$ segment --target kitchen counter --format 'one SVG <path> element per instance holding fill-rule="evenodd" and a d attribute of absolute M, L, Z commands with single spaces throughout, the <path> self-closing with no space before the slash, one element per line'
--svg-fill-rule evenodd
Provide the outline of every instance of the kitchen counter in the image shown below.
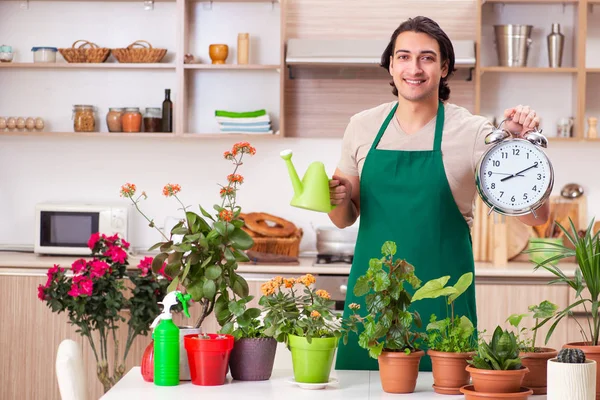
<path fill-rule="evenodd" d="M 382 388 L 378 371 L 332 371 L 331 378 L 336 378 L 339 382 L 328 386 L 321 390 L 309 390 L 303 389 L 287 381 L 293 378 L 293 370 L 274 370 L 271 379 L 266 381 L 250 382 L 234 381 L 228 376 L 226 385 L 209 387 L 193 385 L 189 382 L 182 382 L 179 386 L 167 387 L 159 387 L 144 381 L 141 375 L 140 367 L 134 367 L 110 390 L 100 400 L 135 400 L 184 398 L 189 399 L 198 398 L 216 400 L 242 399 L 279 400 L 283 399 L 292 400 L 308 399 L 313 400 L 330 400 L 341 399 L 345 400 L 394 399 L 417 399 L 422 400 L 445 399 L 459 399 L 465 397 L 434 394 L 432 387 L 433 380 L 431 372 L 420 372 L 415 392 L 405 395 L 385 393 Z M 547 395 L 529 396 L 536 400 L 545 400 Z"/>
<path fill-rule="evenodd" d="M 44 274 L 46 270 L 56 264 L 64 268 L 70 268 L 72 262 L 80 257 L 66 256 L 42 256 L 31 253 L 19 252 L 0 252 L 0 275 L 13 274 L 25 274 L 29 275 Z M 314 266 L 315 257 L 301 257 L 298 265 L 272 265 L 244 263 L 240 264 L 238 268 L 239 273 L 282 274 L 293 274 L 297 275 L 306 273 L 321 274 L 346 275 L 350 270 L 350 265 L 326 265 Z M 547 280 L 554 275 L 542 269 L 534 272 L 532 263 L 524 261 L 510 262 L 505 266 L 495 266 L 491 263 L 484 263 L 476 262 L 475 274 L 476 278 L 487 279 L 517 278 Z M 559 265 L 566 276 L 572 277 L 577 265 L 570 263 L 564 263 Z M 135 268 L 143 256 L 137 255 L 129 258 L 130 268 Z"/>

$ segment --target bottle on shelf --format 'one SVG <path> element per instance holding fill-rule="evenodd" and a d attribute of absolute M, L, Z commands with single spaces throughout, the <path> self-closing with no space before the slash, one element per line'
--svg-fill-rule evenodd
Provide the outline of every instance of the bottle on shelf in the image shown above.
<path fill-rule="evenodd" d="M 172 132 L 173 106 L 170 96 L 171 90 L 169 89 L 165 89 L 165 99 L 162 104 L 162 132 Z"/>
<path fill-rule="evenodd" d="M 598 119 L 595 117 L 589 117 L 588 120 L 588 124 L 589 128 L 587 134 L 587 138 L 592 139 L 596 139 L 598 136 L 597 127 Z"/>
<path fill-rule="evenodd" d="M 552 23 L 551 33 L 547 37 L 548 53 L 549 63 L 549 67 L 555 68 L 562 66 L 562 60 L 564 44 L 564 35 L 560 31 L 560 24 L 556 23 Z"/>
<path fill-rule="evenodd" d="M 237 64 L 242 65 L 248 64 L 249 60 L 249 33 L 238 33 L 237 56 Z"/>

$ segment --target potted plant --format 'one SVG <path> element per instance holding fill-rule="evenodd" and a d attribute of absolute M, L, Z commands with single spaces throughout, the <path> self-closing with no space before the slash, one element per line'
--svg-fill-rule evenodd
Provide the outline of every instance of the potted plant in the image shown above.
<path fill-rule="evenodd" d="M 561 400 L 565 399 L 574 400 L 594 400 L 596 396 L 596 375 L 597 363 L 593 360 L 587 360 L 583 351 L 575 348 L 568 348 L 560 350 L 556 358 L 548 359 L 548 400 Z"/>
<path fill-rule="evenodd" d="M 271 376 L 278 342 L 265 334 L 265 327 L 261 319 L 261 310 L 257 308 L 246 309 L 247 303 L 252 300 L 253 295 L 239 300 L 220 312 L 217 316 L 218 321 L 222 328 L 219 333 L 224 334 L 231 334 L 235 340 L 234 346 L 229 359 L 229 366 L 232 378 L 236 380 L 249 381 L 269 380 Z"/>
<path fill-rule="evenodd" d="M 552 348 L 536 346 L 536 340 L 539 320 L 553 317 L 557 313 L 558 306 L 544 299 L 539 305 L 532 305 L 528 307 L 529 313 L 521 314 L 514 314 L 508 317 L 507 321 L 516 328 L 517 334 L 517 341 L 520 351 L 520 355 L 523 365 L 529 369 L 529 373 L 526 374 L 523 381 L 522 385 L 532 389 L 534 395 L 547 394 L 547 361 L 552 358 L 556 357 L 558 351 Z M 530 316 L 534 319 L 535 323 L 531 329 L 524 327 L 520 327 L 523 318 Z M 532 338 L 525 337 L 531 330 Z"/>
<path fill-rule="evenodd" d="M 405 260 L 393 259 L 397 249 L 395 242 L 387 241 L 383 245 L 381 250 L 383 257 L 370 259 L 369 267 L 365 275 L 358 278 L 354 288 L 354 295 L 364 296 L 368 314 L 363 317 L 357 313 L 357 305 L 349 305 L 354 312 L 350 317 L 349 329 L 357 332 L 357 325 L 362 325 L 365 329 L 360 333 L 358 342 L 360 346 L 368 350 L 371 357 L 378 360 L 383 391 L 391 393 L 412 393 L 415 389 L 420 360 L 425 351 L 419 349 L 421 340 L 425 338 L 427 334 L 413 330 L 413 324 L 420 328 L 421 320 L 417 312 L 410 312 L 411 296 L 404 286 L 405 282 L 415 288 L 420 287 L 421 282 L 414 273 L 414 267 Z"/>
<path fill-rule="evenodd" d="M 288 278 L 276 277 L 261 286 L 262 296 L 259 302 L 265 312 L 264 319 L 265 330 L 264 334 L 286 344 L 291 351 L 293 366 L 294 378 L 296 382 L 313 384 L 328 383 L 333 360 L 339 339 L 344 334 L 344 325 L 341 317 L 332 310 L 334 302 L 326 290 L 314 290 L 315 277 L 309 274 L 296 278 Z"/>
<path fill-rule="evenodd" d="M 519 348 L 516 337 L 513 333 L 503 329 L 497 325 L 489 344 L 481 337 L 476 354 L 472 359 L 467 361 L 470 365 L 466 367 L 470 374 L 472 379 L 474 391 L 484 393 L 519 393 L 521 389 L 523 378 L 529 370 L 523 366 L 519 354 Z"/>
<path fill-rule="evenodd" d="M 454 286 L 446 286 L 451 276 L 446 276 L 429 281 L 416 291 L 412 298 L 412 302 L 424 299 L 434 299 L 442 296 L 446 298 L 447 310 L 446 319 L 438 320 L 435 314 L 431 315 L 430 321 L 426 328 L 428 348 L 427 353 L 430 357 L 432 362 L 432 370 L 434 382 L 433 386 L 435 393 L 446 394 L 460 394 L 460 388 L 469 384 L 470 376 L 466 369 L 468 360 L 474 355 L 477 344 L 475 336 L 476 330 L 469 318 L 465 316 L 458 316 L 454 314 L 454 302 L 460 295 L 466 291 L 473 281 L 473 273 L 469 272 L 462 275 Z"/>
<path fill-rule="evenodd" d="M 563 348 L 579 348 L 586 354 L 585 358 L 600 362 L 600 316 L 598 311 L 600 304 L 600 232 L 593 234 L 594 219 L 591 221 L 585 233 L 579 234 L 572 220 L 569 219 L 570 231 L 557 222 L 557 226 L 564 232 L 566 239 L 570 245 L 560 244 L 547 244 L 557 252 L 554 256 L 547 258 L 536 265 L 534 271 L 543 268 L 557 277 L 548 284 L 560 283 L 569 285 L 576 292 L 575 296 L 576 300 L 551 318 L 547 318 L 540 322 L 540 327 L 552 319 L 553 323 L 547 333 L 545 343 L 547 343 L 558 323 L 565 317 L 571 315 L 574 308 L 580 306 L 584 307 L 586 323 L 580 324 L 577 318 L 573 318 L 579 325 L 583 341 L 564 344 Z M 555 262 L 570 257 L 575 257 L 576 265 L 574 277 L 567 277 Z M 596 397 L 600 400 L 600 370 L 597 369 L 596 384 Z M 549 249 L 533 249 L 528 252 L 545 251 Z"/>

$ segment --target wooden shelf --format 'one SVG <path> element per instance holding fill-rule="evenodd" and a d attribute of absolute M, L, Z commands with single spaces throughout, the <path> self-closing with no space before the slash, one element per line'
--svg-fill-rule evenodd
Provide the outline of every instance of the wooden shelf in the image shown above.
<path fill-rule="evenodd" d="M 231 64 L 185 64 L 183 69 L 188 69 L 193 70 L 197 69 L 204 70 L 277 70 L 282 67 L 279 65 L 265 65 L 249 64 L 245 65 Z"/>
<path fill-rule="evenodd" d="M 563 3 L 566 4 L 578 4 L 580 0 L 483 0 L 483 4 L 488 3 L 494 3 L 517 4 L 559 4 Z M 589 4 L 593 2 L 592 0 L 588 0 Z M 600 0 L 595 0 L 599 2 Z"/>
<path fill-rule="evenodd" d="M 574 67 L 562 67 L 558 68 L 542 67 L 513 67 L 493 66 L 488 67 L 481 67 L 480 70 L 481 73 L 489 72 L 492 73 L 575 73 L 579 70 Z"/>
<path fill-rule="evenodd" d="M 161 133 L 139 132 L 128 133 L 122 132 L 62 132 L 16 131 L 0 131 L 0 136 L 13 136 L 56 137 L 58 136 L 63 137 L 127 137 L 134 138 L 132 137 L 157 138 L 174 138 L 177 136 L 173 133 Z"/>
<path fill-rule="evenodd" d="M 245 140 L 249 140 L 249 138 L 259 138 L 257 139 L 265 138 L 270 139 L 281 138 L 280 132 L 278 131 L 273 134 L 258 134 L 254 133 L 248 134 L 238 134 L 216 133 L 185 133 L 181 136 L 185 138 L 196 139 L 230 139 Z"/>
<path fill-rule="evenodd" d="M 600 68 L 586 68 L 586 72 L 589 73 L 600 73 Z M 599 4 L 600 4 L 600 0 L 599 0 Z"/>
<path fill-rule="evenodd" d="M 9 63 L 0 63 L 0 68 L 25 69 L 146 69 L 169 70 L 175 70 L 175 64 L 163 63 L 16 63 L 13 62 Z"/>
<path fill-rule="evenodd" d="M 577 137 L 572 137 L 568 138 L 562 137 L 547 137 L 548 141 L 553 142 L 578 142 L 582 141 L 582 139 Z"/>

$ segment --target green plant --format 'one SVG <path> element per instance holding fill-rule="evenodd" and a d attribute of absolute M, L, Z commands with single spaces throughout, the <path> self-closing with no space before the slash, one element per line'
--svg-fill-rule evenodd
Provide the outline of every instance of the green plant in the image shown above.
<path fill-rule="evenodd" d="M 563 363 L 585 363 L 586 359 L 585 354 L 581 349 L 571 348 L 567 348 L 559 351 L 557 357 L 557 361 Z"/>
<path fill-rule="evenodd" d="M 266 327 L 264 334 L 288 345 L 288 334 L 305 337 L 310 344 L 313 338 L 340 337 L 344 334 L 342 318 L 331 309 L 335 303 L 328 292 L 324 290 L 316 290 L 310 286 L 316 281 L 313 275 L 307 274 L 297 278 L 283 278 L 278 276 L 261 285 L 262 296 L 259 302 L 265 312 L 264 323 Z"/>
<path fill-rule="evenodd" d="M 145 191 L 136 197 L 136 185 L 128 183 L 121 187 L 121 196 L 130 199 L 138 211 L 148 222 L 150 227 L 155 228 L 164 240 L 152 246 L 149 250 L 159 249 L 160 253 L 155 257 L 152 267 L 156 272 L 163 263 L 167 262 L 166 273 L 174 278 L 168 290 L 174 290 L 180 286 L 200 305 L 201 312 L 195 326 L 200 327 L 207 316 L 213 312 L 222 316 L 219 321 L 229 321 L 222 312 L 234 308 L 239 300 L 247 297 L 249 291 L 247 281 L 236 273 L 238 262 L 250 261 L 244 251 L 255 245 L 253 239 L 242 229 L 244 222 L 239 217 L 241 209 L 236 203 L 237 191 L 243 182 L 243 177 L 237 173 L 245 154 L 254 155 L 256 150 L 245 141 L 234 145 L 232 150 L 224 152 L 224 158 L 233 162 L 235 167 L 233 173 L 227 176 L 228 185 L 221 187 L 220 194 L 223 203 L 214 205 L 216 215 L 212 215 L 200 206 L 200 214 L 190 211 L 177 195 L 182 190 L 179 184 L 167 184 L 162 191 L 166 197 L 174 197 L 179 203 L 184 214 L 184 218 L 172 228 L 168 235 L 155 225 L 154 221 L 143 213 L 139 206 L 140 201 L 147 198 Z"/>
<path fill-rule="evenodd" d="M 573 221 L 569 218 L 571 232 L 557 222 L 557 226 L 564 232 L 565 236 L 574 248 L 572 249 L 564 244 L 548 243 L 558 254 L 544 260 L 535 266 L 534 271 L 543 268 L 557 277 L 548 284 L 565 283 L 576 291 L 576 301 L 571 304 L 551 318 L 545 318 L 536 328 L 543 325 L 553 318 L 555 319 L 546 336 L 545 343 L 548 342 L 558 323 L 565 317 L 572 314 L 572 309 L 580 305 L 584 307 L 587 325 L 587 330 L 575 319 L 578 324 L 585 343 L 591 345 L 598 345 L 600 337 L 600 317 L 599 313 L 600 295 L 600 232 L 593 234 L 594 219 L 591 221 L 584 235 L 579 235 Z M 560 268 L 552 263 L 568 257 L 575 257 L 577 265 L 573 278 L 568 278 Z M 534 249 L 526 251 L 530 253 L 547 251 L 547 249 Z M 583 297 L 584 289 L 587 289 L 589 297 Z"/>
<path fill-rule="evenodd" d="M 418 312 L 410 312 L 411 295 L 404 287 L 405 282 L 411 285 L 413 289 L 420 287 L 421 282 L 414 273 L 414 267 L 405 260 L 394 259 L 397 249 L 396 244 L 391 241 L 386 241 L 381 248 L 383 258 L 371 258 L 366 274 L 358 278 L 354 288 L 354 294 L 359 297 L 364 296 L 368 314 L 363 317 L 357 313 L 359 309 L 358 305 L 351 304 L 350 307 L 353 311 L 346 330 L 358 332 L 358 326 L 362 325 L 364 329 L 359 335 L 358 345 L 369 350 L 370 357 L 377 358 L 384 351 L 402 351 L 408 354 L 419 349 L 421 340 L 426 338 L 426 334 L 412 329 L 414 323 L 419 329 L 422 325 L 421 319 Z"/>
<path fill-rule="evenodd" d="M 257 308 L 247 308 L 247 303 L 252 300 L 255 296 L 249 296 L 229 303 L 228 308 L 220 311 L 217 315 L 217 321 L 222 327 L 218 333 L 223 334 L 231 334 L 237 341 L 241 338 L 258 338 L 267 337 L 264 333 L 265 327 L 259 319 L 261 314 L 261 310 Z"/>
<path fill-rule="evenodd" d="M 424 299 L 434 299 L 442 296 L 447 298 L 445 300 L 447 318 L 438 321 L 436 314 L 431 314 L 430 321 L 426 328 L 428 338 L 427 342 L 430 349 L 443 352 L 463 353 L 473 351 L 476 347 L 475 329 L 472 322 L 465 316 L 455 316 L 454 311 L 454 301 L 469 288 L 473 281 L 473 273 L 469 272 L 462 275 L 458 280 L 454 286 L 445 287 L 451 276 L 445 276 L 429 281 L 416 291 L 412 297 L 412 302 Z"/>
<path fill-rule="evenodd" d="M 543 319 L 552 318 L 556 313 L 558 309 L 558 306 L 544 299 L 539 305 L 532 305 L 528 307 L 529 313 L 521 314 L 513 314 L 508 317 L 506 321 L 516 328 L 517 332 L 517 340 L 520 350 L 526 352 L 535 352 L 540 349 L 536 345 L 536 339 L 539 321 L 539 319 Z M 534 327 L 530 329 L 523 327 L 520 328 L 519 326 L 523 318 L 529 316 L 530 314 L 535 321 Z M 526 338 L 528 337 L 521 338 L 521 335 L 527 335 L 529 330 L 533 332 L 532 338 Z"/>
<path fill-rule="evenodd" d="M 127 271 L 129 243 L 115 235 L 110 237 L 96 233 L 90 236 L 88 245 L 92 252 L 92 260 L 80 259 L 72 263 L 71 270 L 72 274 L 67 274 L 64 268 L 55 265 L 47 271 L 47 284 L 38 286 L 38 297 L 55 313 L 67 312 L 70 324 L 77 326 L 77 333 L 87 338 L 97 365 L 97 375 L 106 393 L 123 376 L 128 353 L 137 335 L 147 335 L 152 322 L 161 311 L 157 303 L 165 297 L 170 280 L 164 275 L 164 265 L 155 274 L 150 268 L 153 259 L 149 256 L 141 260 L 136 271 Z M 124 344 L 118 341 L 116 332 L 120 321 L 127 321 L 127 338 Z M 108 344 L 112 341 L 114 347 L 112 372 L 109 366 Z M 128 288 L 124 283 L 125 278 L 130 278 L 132 286 Z M 120 314 L 125 309 L 129 310 L 127 319 Z"/>
<path fill-rule="evenodd" d="M 521 368 L 521 360 L 519 354 L 519 348 L 516 337 L 513 333 L 503 329 L 499 326 L 497 326 L 489 343 L 486 343 L 484 339 L 480 339 L 478 346 L 476 355 L 470 360 L 466 361 L 477 369 L 498 370 L 516 370 Z"/>

